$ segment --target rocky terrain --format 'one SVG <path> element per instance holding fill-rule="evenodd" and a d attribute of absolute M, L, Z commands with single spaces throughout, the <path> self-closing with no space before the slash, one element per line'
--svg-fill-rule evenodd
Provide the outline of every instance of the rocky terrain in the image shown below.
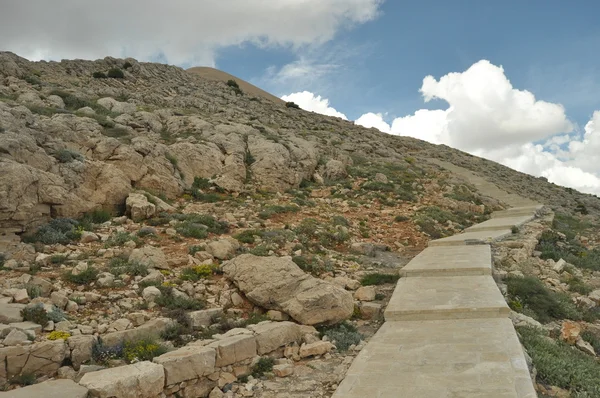
<path fill-rule="evenodd" d="M 477 192 L 476 187 L 438 166 L 432 159 L 445 160 L 478 173 L 502 188 L 549 205 L 557 217 L 527 227 L 496 247 L 498 278 L 515 313 L 515 321 L 538 327 L 560 340 L 559 336 L 596 358 L 596 307 L 600 300 L 596 256 L 599 198 L 564 188 L 452 149 L 359 127 L 347 121 L 306 112 L 248 89 L 247 83 L 209 78 L 171 66 L 108 58 L 96 61 L 30 62 L 10 53 L 0 53 L 0 357 L 0 382 L 7 390 L 53 378 L 76 380 L 97 396 L 159 396 L 141 390 L 158 388 L 164 396 L 257 397 L 330 397 L 357 352 L 377 329 L 401 267 L 432 239 L 456 233 L 506 205 Z M 542 365 L 539 388 L 550 397 L 570 389 Z M 538 308 L 537 296 L 563 303 L 566 312 Z M 137 395 L 114 381 L 131 371 L 128 385 L 139 385 Z M 536 289 L 525 291 L 522 283 L 523 277 L 536 278 Z M 523 340 L 536 365 L 535 344 Z M 156 368 L 165 368 L 166 379 L 156 378 Z"/>

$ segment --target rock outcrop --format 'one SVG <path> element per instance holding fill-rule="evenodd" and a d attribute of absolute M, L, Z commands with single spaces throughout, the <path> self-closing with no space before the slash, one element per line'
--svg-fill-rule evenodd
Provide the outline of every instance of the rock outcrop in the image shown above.
<path fill-rule="evenodd" d="M 233 259 L 223 265 L 223 271 L 251 301 L 266 308 L 285 312 L 298 322 L 308 325 L 339 322 L 350 317 L 354 309 L 354 302 L 351 294 L 338 286 L 313 277 L 303 271 L 288 257 L 260 257 L 249 254 L 244 254 Z"/>

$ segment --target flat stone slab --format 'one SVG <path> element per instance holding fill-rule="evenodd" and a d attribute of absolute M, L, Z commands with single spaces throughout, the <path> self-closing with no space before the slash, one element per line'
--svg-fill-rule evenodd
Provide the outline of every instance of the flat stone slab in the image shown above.
<path fill-rule="evenodd" d="M 510 208 L 506 210 L 493 212 L 490 217 L 492 218 L 513 217 L 520 216 L 530 215 L 535 213 L 543 208 L 543 205 L 539 204 L 537 205 L 527 206 Z"/>
<path fill-rule="evenodd" d="M 477 224 L 465 229 L 466 232 L 485 231 L 490 231 L 511 229 L 514 227 L 519 227 L 535 218 L 535 214 L 526 215 L 513 217 L 493 218 L 481 223 Z"/>
<path fill-rule="evenodd" d="M 509 317 L 510 310 L 492 277 L 488 276 L 430 277 L 412 277 L 399 280 L 384 314 L 386 321 L 460 319 Z"/>
<path fill-rule="evenodd" d="M 399 271 L 400 275 L 404 277 L 421 276 L 461 276 L 492 275 L 492 260 L 491 249 L 489 245 L 478 245 L 476 246 L 452 246 L 448 247 L 440 246 L 428 247 L 415 257 L 404 267 Z"/>
<path fill-rule="evenodd" d="M 32 398 L 36 397 L 45 398 L 87 398 L 88 394 L 88 389 L 79 385 L 73 381 L 68 379 L 58 379 L 44 382 L 37 384 L 5 392 L 0 392 L 0 398 Z"/>
<path fill-rule="evenodd" d="M 331 398 L 484 398 L 537 398 L 521 347 L 510 319 L 501 319 L 470 319 L 438 321 L 416 321 L 386 322 L 355 359 L 346 376 Z"/>
<path fill-rule="evenodd" d="M 510 236 L 512 233 L 510 229 L 506 229 L 504 230 L 482 231 L 467 232 L 440 239 L 429 241 L 429 247 L 440 246 L 474 245 L 488 244 L 494 241 Z"/>

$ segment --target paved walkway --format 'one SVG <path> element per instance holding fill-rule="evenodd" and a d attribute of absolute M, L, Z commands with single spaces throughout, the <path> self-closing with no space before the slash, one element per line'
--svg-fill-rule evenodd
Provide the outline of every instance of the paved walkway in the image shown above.
<path fill-rule="evenodd" d="M 492 263 L 490 243 L 511 234 L 511 230 L 534 218 L 536 211 L 542 206 L 515 195 L 506 193 L 465 169 L 446 164 L 451 171 L 463 175 L 483 193 L 497 198 L 514 207 L 510 210 L 499 212 L 490 220 L 469 228 L 465 233 L 430 242 L 429 246 L 399 272 L 403 277 L 398 283 L 385 312 L 386 321 L 356 358 L 332 398 L 532 398 L 537 397 L 516 332 L 508 316 L 510 311 L 491 275 Z"/>

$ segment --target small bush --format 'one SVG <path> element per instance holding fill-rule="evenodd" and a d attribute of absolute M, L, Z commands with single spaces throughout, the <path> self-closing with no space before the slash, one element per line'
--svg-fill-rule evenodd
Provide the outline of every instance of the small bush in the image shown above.
<path fill-rule="evenodd" d="M 71 335 L 69 332 L 63 331 L 53 331 L 47 335 L 47 339 L 50 340 L 57 340 L 61 339 L 63 340 L 67 340 Z"/>
<path fill-rule="evenodd" d="M 80 161 L 80 162 L 84 160 L 84 157 L 80 154 L 73 151 L 71 151 L 67 149 L 59 149 L 53 156 L 61 163 L 69 163 L 75 161 Z"/>
<path fill-rule="evenodd" d="M 47 312 L 47 314 L 49 321 L 52 321 L 56 323 L 59 322 L 63 321 L 67 319 L 66 315 L 63 310 L 58 307 L 54 305 L 53 304 L 51 312 Z"/>
<path fill-rule="evenodd" d="M 123 344 L 119 344 L 115 346 L 105 346 L 101 339 L 100 338 L 92 344 L 92 359 L 94 363 L 101 364 L 106 364 L 110 360 L 123 358 Z"/>
<path fill-rule="evenodd" d="M 59 265 L 64 264 L 67 260 L 67 256 L 65 255 L 56 254 L 58 255 L 53 255 L 49 258 L 49 262 L 54 265 Z"/>
<path fill-rule="evenodd" d="M 109 263 L 110 272 L 114 275 L 120 275 L 125 274 L 133 276 L 145 276 L 149 273 L 147 265 L 139 263 L 134 261 L 130 262 L 126 259 L 121 257 L 114 257 Z"/>
<path fill-rule="evenodd" d="M 196 281 L 210 277 L 213 273 L 214 269 L 214 266 L 208 265 L 197 265 L 199 266 L 190 267 L 183 269 L 180 276 L 180 279 L 190 281 Z"/>
<path fill-rule="evenodd" d="M 226 84 L 227 84 L 227 86 L 234 88 L 238 88 L 239 90 L 239 86 L 238 84 L 235 80 L 231 79 L 229 80 L 228 80 Z"/>
<path fill-rule="evenodd" d="M 534 277 L 527 276 L 525 277 L 510 277 L 506 279 L 507 291 L 509 298 L 509 302 L 515 311 L 523 312 L 533 317 L 540 322 L 545 323 L 553 320 L 562 319 L 582 320 L 582 315 L 567 295 L 555 292 L 546 287 L 541 281 Z"/>
<path fill-rule="evenodd" d="M 178 233 L 186 237 L 194 238 L 199 239 L 205 239 L 208 235 L 208 228 L 202 224 L 185 221 L 176 225 L 175 228 Z"/>
<path fill-rule="evenodd" d="M 167 352 L 167 348 L 163 346 L 151 338 L 147 338 L 134 341 L 128 341 L 124 343 L 123 350 L 123 358 L 129 363 L 133 363 L 143 361 L 152 361 L 153 358 L 161 355 Z"/>
<path fill-rule="evenodd" d="M 402 215 L 397 215 L 394 219 L 394 221 L 399 222 L 404 222 L 410 220 L 410 218 L 406 216 Z"/>
<path fill-rule="evenodd" d="M 195 245 L 188 247 L 188 253 L 193 256 L 198 252 L 203 251 L 205 251 L 205 247 L 203 246 Z"/>
<path fill-rule="evenodd" d="M 106 248 L 118 246 L 123 246 L 126 242 L 130 241 L 134 241 L 137 245 L 139 242 L 139 238 L 126 232 L 117 232 L 109 237 L 105 243 Z"/>
<path fill-rule="evenodd" d="M 396 283 L 400 277 L 398 274 L 393 274 L 375 273 L 373 274 L 369 274 L 364 276 L 360 281 L 362 286 L 379 285 L 389 283 Z"/>
<path fill-rule="evenodd" d="M 329 340 L 334 343 L 338 351 L 343 352 L 348 350 L 350 346 L 359 344 L 363 337 L 351 323 L 345 321 L 345 322 L 330 326 L 325 326 L 318 329 L 322 337 L 327 336 Z"/>
<path fill-rule="evenodd" d="M 0 253 L 0 267 L 1 269 L 4 265 L 7 259 L 6 260 L 6 255 L 2 253 Z"/>
<path fill-rule="evenodd" d="M 26 290 L 28 294 L 29 298 L 33 299 L 41 296 L 41 290 L 40 286 L 36 285 L 35 285 L 30 284 L 26 285 Z"/>
<path fill-rule="evenodd" d="M 271 372 L 275 363 L 275 359 L 268 357 L 261 357 L 256 364 L 252 367 L 252 376 L 256 378 L 261 377 L 267 372 Z"/>
<path fill-rule="evenodd" d="M 43 327 L 45 327 L 49 321 L 47 312 L 46 311 L 41 303 L 39 303 L 34 305 L 26 307 L 21 310 L 21 315 L 25 321 L 29 321 L 40 325 Z"/>
<path fill-rule="evenodd" d="M 96 71 L 97 72 L 93 72 L 92 77 L 96 79 L 102 79 L 107 78 L 107 76 L 104 72 Z"/>
<path fill-rule="evenodd" d="M 107 76 L 109 78 L 114 78 L 121 79 L 125 77 L 123 72 L 121 69 L 117 68 L 113 68 L 108 71 Z"/>
<path fill-rule="evenodd" d="M 236 239 L 242 243 L 252 244 L 255 243 L 256 237 L 262 237 L 263 232 L 259 230 L 246 230 L 234 235 L 235 240 Z"/>
<path fill-rule="evenodd" d="M 189 214 L 185 215 L 181 214 L 176 214 L 172 217 L 182 222 L 175 228 L 185 229 L 190 226 L 194 226 L 198 229 L 203 229 L 207 232 L 217 234 L 221 234 L 225 233 L 229 231 L 229 224 L 226 222 L 216 220 L 215 218 L 209 215 L 197 214 Z"/>
<path fill-rule="evenodd" d="M 155 303 L 160 306 L 170 310 L 180 309 L 185 310 L 199 310 L 205 308 L 205 303 L 199 300 L 195 299 L 178 296 L 174 296 L 172 288 L 161 288 L 162 295 L 155 300 Z"/>
<path fill-rule="evenodd" d="M 128 61 L 126 61 L 123 65 L 123 69 L 128 69 L 133 67 L 133 65 Z"/>
<path fill-rule="evenodd" d="M 284 206 L 278 205 L 271 205 L 262 208 L 258 215 L 262 219 L 268 219 L 277 214 L 290 213 L 294 213 L 299 211 L 299 207 L 295 205 L 288 205 Z"/>
<path fill-rule="evenodd" d="M 65 279 L 70 282 L 75 284 L 82 285 L 86 285 L 96 280 L 99 273 L 99 271 L 92 266 L 89 266 L 86 270 L 76 275 L 71 271 L 68 271 L 65 275 Z"/>
<path fill-rule="evenodd" d="M 291 102 L 286 102 L 285 106 L 288 108 L 299 109 L 300 109 L 300 106 L 295 103 L 290 101 Z"/>
<path fill-rule="evenodd" d="M 24 237 L 24 241 L 30 243 L 39 242 L 45 244 L 67 244 L 80 239 L 81 232 L 77 230 L 78 222 L 74 220 L 66 218 L 58 218 L 50 221 L 49 223 L 42 226 L 32 235 Z"/>
<path fill-rule="evenodd" d="M 16 376 L 15 376 L 10 379 L 10 384 L 14 385 L 27 386 L 35 384 L 37 380 L 35 374 L 31 373 L 22 373 Z"/>

